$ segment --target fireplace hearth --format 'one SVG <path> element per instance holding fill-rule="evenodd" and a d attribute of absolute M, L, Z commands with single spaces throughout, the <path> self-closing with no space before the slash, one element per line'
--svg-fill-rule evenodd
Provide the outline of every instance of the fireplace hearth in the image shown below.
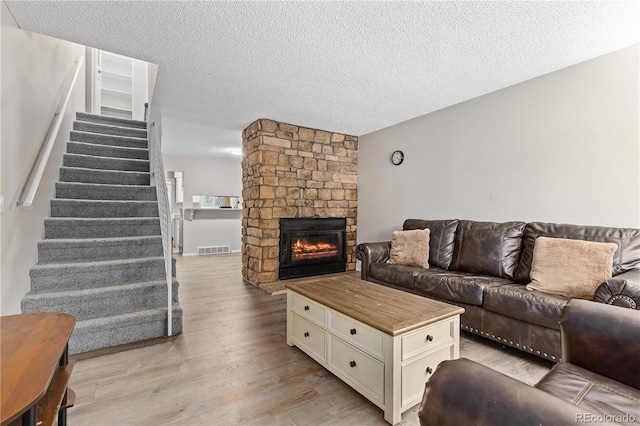
<path fill-rule="evenodd" d="M 339 272 L 344 272 L 346 268 L 346 218 L 280 218 L 280 251 L 279 276 L 280 280 Z"/>

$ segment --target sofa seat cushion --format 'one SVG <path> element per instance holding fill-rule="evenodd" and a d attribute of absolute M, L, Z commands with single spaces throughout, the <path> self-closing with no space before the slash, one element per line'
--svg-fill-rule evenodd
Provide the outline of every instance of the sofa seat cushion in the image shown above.
<path fill-rule="evenodd" d="M 511 283 L 509 280 L 485 275 L 480 275 L 471 273 L 450 271 L 439 268 L 431 268 L 427 270 L 422 270 L 417 273 L 415 277 L 415 288 L 416 292 L 424 296 L 436 298 L 442 300 L 482 306 L 483 302 L 483 294 L 484 290 L 490 287 L 503 285 Z"/>
<path fill-rule="evenodd" d="M 374 263 L 370 265 L 369 278 L 373 279 L 373 280 L 409 289 L 414 289 L 414 277 L 417 272 L 425 270 L 422 268 L 403 265 L 398 265 L 387 263 Z"/>
<path fill-rule="evenodd" d="M 483 307 L 488 310 L 530 323 L 558 330 L 560 329 L 558 322 L 564 307 L 570 299 L 560 296 L 552 295 L 538 291 L 532 291 L 527 289 L 525 285 L 519 284 L 510 284 L 502 286 L 488 288 L 485 290 Z"/>
<path fill-rule="evenodd" d="M 571 403 L 588 411 L 596 413 L 604 413 L 610 416 L 622 416 L 635 417 L 635 422 L 640 422 L 640 390 L 631 387 L 571 364 L 567 363 L 560 363 L 555 366 L 535 387 L 558 398 Z M 608 423 L 613 422 L 628 423 L 628 421 L 618 421 L 614 419 L 604 420 Z"/>

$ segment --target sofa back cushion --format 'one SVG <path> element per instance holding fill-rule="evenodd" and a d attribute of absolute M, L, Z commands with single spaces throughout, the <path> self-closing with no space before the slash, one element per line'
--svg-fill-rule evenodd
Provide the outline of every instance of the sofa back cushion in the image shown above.
<path fill-rule="evenodd" d="M 432 220 L 406 219 L 403 225 L 404 230 L 424 229 L 426 228 L 430 229 L 429 254 L 429 265 L 439 267 L 444 269 L 448 269 L 453 258 L 454 247 L 456 230 L 458 225 L 458 219 L 448 220 Z"/>
<path fill-rule="evenodd" d="M 495 276 L 509 279 L 513 279 L 520 255 L 523 231 L 525 226 L 525 222 L 508 222 L 504 223 L 480 222 L 461 220 L 456 231 L 456 239 L 453 259 L 451 269 L 468 272 Z"/>
<path fill-rule="evenodd" d="M 610 243 L 615 243 L 619 246 L 613 256 L 612 275 L 615 276 L 633 269 L 640 268 L 640 229 L 590 226 L 536 222 L 526 224 L 523 236 L 523 249 L 515 276 L 516 281 L 525 283 L 530 281 L 531 265 L 536 238 L 541 236 L 548 237 Z"/>

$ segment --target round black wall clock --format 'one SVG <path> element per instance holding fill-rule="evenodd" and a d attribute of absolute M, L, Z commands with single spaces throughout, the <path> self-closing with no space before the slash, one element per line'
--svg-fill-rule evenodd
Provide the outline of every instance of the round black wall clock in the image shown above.
<path fill-rule="evenodd" d="M 403 162 L 404 158 L 404 155 L 402 151 L 401 150 L 397 150 L 393 152 L 391 156 L 391 160 L 393 165 L 399 165 Z"/>

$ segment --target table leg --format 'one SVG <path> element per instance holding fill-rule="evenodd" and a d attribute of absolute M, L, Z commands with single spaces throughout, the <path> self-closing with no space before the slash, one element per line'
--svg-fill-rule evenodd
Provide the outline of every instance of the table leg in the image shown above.
<path fill-rule="evenodd" d="M 37 408 L 36 404 L 33 404 L 22 416 L 22 426 L 35 426 L 36 424 L 36 414 Z"/>

